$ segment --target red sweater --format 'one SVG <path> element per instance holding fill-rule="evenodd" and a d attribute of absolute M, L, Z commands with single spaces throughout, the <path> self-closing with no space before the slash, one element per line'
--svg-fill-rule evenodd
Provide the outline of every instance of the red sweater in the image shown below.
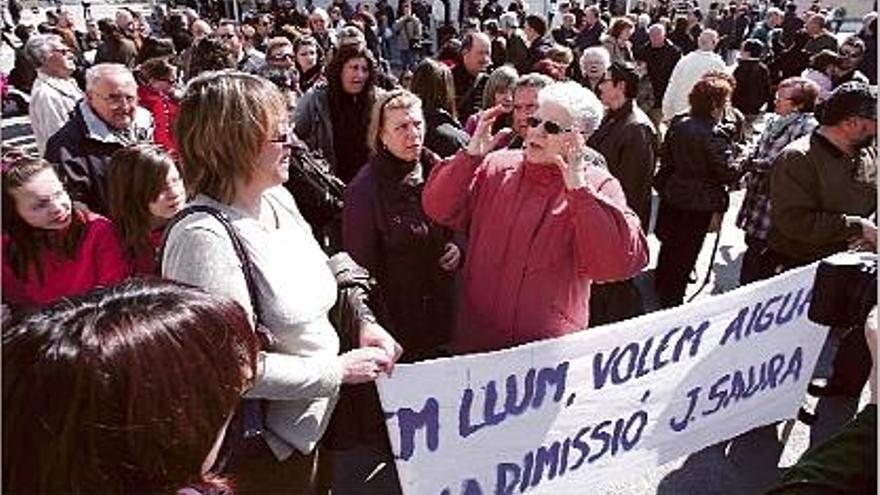
<path fill-rule="evenodd" d="M 2 240 L 3 257 L 2 264 L 2 281 L 3 301 L 17 307 L 43 306 L 62 298 L 81 294 L 99 286 L 109 286 L 126 279 L 129 274 L 129 264 L 126 260 L 115 230 L 110 221 L 102 216 L 90 212 L 84 213 L 74 212 L 74 215 L 82 215 L 87 223 L 83 237 L 74 259 L 67 259 L 53 251 L 44 250 L 42 254 L 43 282 L 41 283 L 34 266 L 30 266 L 25 279 L 21 279 L 16 276 L 8 262 L 9 238 L 4 234 Z M 61 231 L 56 234 L 63 237 L 67 231 Z"/>
<path fill-rule="evenodd" d="M 138 91 L 139 105 L 148 110 L 152 115 L 154 119 L 154 142 L 173 155 L 176 151 L 176 143 L 173 136 L 172 127 L 179 111 L 179 103 L 168 96 L 155 91 L 147 86 L 139 86 Z"/>
<path fill-rule="evenodd" d="M 588 186 L 571 191 L 566 190 L 561 174 L 556 167 L 525 162 L 522 150 L 489 153 L 485 158 L 470 156 L 463 151 L 433 168 L 422 197 L 425 212 L 439 223 L 468 234 L 469 240 L 463 275 L 463 298 L 459 306 L 459 319 L 452 345 L 458 353 L 491 351 L 541 339 L 559 336 L 588 327 L 590 283 L 627 279 L 638 273 L 648 262 L 647 244 L 638 218 L 627 206 L 620 184 L 608 171 L 595 166 L 588 168 Z"/>
<path fill-rule="evenodd" d="M 151 277 L 157 275 L 156 264 L 156 255 L 161 244 L 164 228 L 160 227 L 151 231 L 148 238 L 149 244 L 149 249 L 138 253 L 133 261 L 133 275 L 139 277 Z"/>

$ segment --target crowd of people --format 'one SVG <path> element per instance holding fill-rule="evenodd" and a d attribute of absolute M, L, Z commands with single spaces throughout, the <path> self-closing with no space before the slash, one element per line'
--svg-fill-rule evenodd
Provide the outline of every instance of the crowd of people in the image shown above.
<path fill-rule="evenodd" d="M 19 23 L 17 1 L 7 7 L 16 25 L 2 39 L 16 47 L 15 67 L 2 77 L 4 103 L 30 115 L 37 155 L 4 144 L 2 170 L 2 252 L 4 448 L 3 489 L 18 492 L 324 493 L 330 490 L 342 403 L 369 406 L 371 383 L 398 363 L 507 348 L 637 316 L 651 310 L 635 280 L 648 270 L 650 232 L 661 241 L 652 283 L 662 308 L 681 305 L 705 238 L 726 213 L 734 215 L 747 243 L 739 283 L 749 284 L 847 249 L 876 251 L 877 12 L 866 14 L 859 32 L 837 42 L 833 12 L 817 1 L 805 10 L 784 1 L 714 1 L 704 13 L 694 2 L 635 1 L 628 11 L 615 2 L 563 2 L 548 16 L 527 12 L 523 2 L 464 2 L 460 22 L 437 25 L 424 1 L 333 2 L 326 8 L 260 1 L 238 21 L 229 5 L 211 1 L 188 7 L 158 5 L 149 17 L 120 6 L 113 19 L 91 19 L 80 32 L 69 6 L 48 10 L 37 26 Z M 858 397 L 872 367 L 862 332 L 850 332 L 841 342 L 832 379 L 817 394 Z M 741 209 L 730 212 L 730 191 L 746 189 Z"/>

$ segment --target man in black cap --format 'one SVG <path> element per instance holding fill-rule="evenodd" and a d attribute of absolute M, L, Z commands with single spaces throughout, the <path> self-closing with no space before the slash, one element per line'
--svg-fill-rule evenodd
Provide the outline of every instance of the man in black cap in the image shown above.
<path fill-rule="evenodd" d="M 619 180 L 629 206 L 639 216 L 643 231 L 648 233 L 651 205 L 651 187 L 659 141 L 655 129 L 649 118 L 634 102 L 638 92 L 639 76 L 634 65 L 630 63 L 614 62 L 598 85 L 599 95 L 606 111 L 603 121 L 589 139 L 587 145 L 602 154 L 612 175 Z M 592 326 L 623 320 L 641 314 L 643 307 L 640 295 L 632 280 L 595 285 L 590 299 L 590 318 Z"/>
<path fill-rule="evenodd" d="M 876 169 L 877 151 L 874 143 L 877 131 L 877 91 L 864 83 L 850 82 L 836 88 L 816 114 L 820 125 L 814 132 L 791 143 L 781 152 L 774 165 L 770 183 L 771 227 L 768 237 L 770 261 L 775 273 L 819 260 L 829 255 L 849 249 L 877 251 L 877 225 L 869 218 L 876 212 Z M 867 378 L 870 362 L 863 336 L 858 332 L 850 332 L 842 341 L 835 360 L 833 377 L 825 389 L 810 388 L 813 395 L 840 395 L 858 397 Z"/>

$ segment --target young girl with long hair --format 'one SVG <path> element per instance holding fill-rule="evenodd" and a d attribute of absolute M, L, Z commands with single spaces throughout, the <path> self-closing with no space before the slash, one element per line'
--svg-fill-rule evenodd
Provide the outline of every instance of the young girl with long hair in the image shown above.
<path fill-rule="evenodd" d="M 160 244 L 164 226 L 184 205 L 186 198 L 183 182 L 176 166 L 168 154 L 156 145 L 134 145 L 118 151 L 112 157 L 108 172 L 109 196 L 109 213 L 114 222 L 132 273 L 136 275 L 156 275 L 155 254 Z"/>
<path fill-rule="evenodd" d="M 118 239 L 110 220 L 89 211 L 81 204 L 73 203 L 51 164 L 43 159 L 24 158 L 2 165 L 2 196 L 4 207 L 2 213 L 2 301 L 14 308 L 42 306 L 58 299 L 83 293 L 98 286 L 115 284 L 126 278 L 129 271 Z"/>

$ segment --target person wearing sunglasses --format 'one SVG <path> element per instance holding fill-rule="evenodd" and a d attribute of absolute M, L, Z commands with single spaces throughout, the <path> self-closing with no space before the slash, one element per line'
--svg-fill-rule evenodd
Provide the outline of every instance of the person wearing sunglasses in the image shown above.
<path fill-rule="evenodd" d="M 852 35 L 845 40 L 838 49 L 840 60 L 838 64 L 838 73 L 833 79 L 833 87 L 836 88 L 847 82 L 853 81 L 862 83 L 869 84 L 868 77 L 859 70 L 863 58 L 865 54 L 866 48 L 865 42 L 856 35 Z"/>
<path fill-rule="evenodd" d="M 619 180 L 628 204 L 638 214 L 643 232 L 648 232 L 651 208 L 651 185 L 659 143 L 657 133 L 649 118 L 635 103 L 638 93 L 639 75 L 633 63 L 613 62 L 599 86 L 600 98 L 606 110 L 605 117 L 596 132 L 589 137 L 588 145 L 601 153 L 607 162 L 609 171 Z M 591 300 L 591 322 L 594 326 L 623 320 L 642 314 L 644 310 L 642 299 L 633 279 L 595 285 Z"/>
<path fill-rule="evenodd" d="M 600 155 L 585 144 L 602 119 L 602 104 L 590 91 L 574 82 L 552 83 L 538 93 L 538 109 L 527 121 L 529 128 L 523 149 L 491 152 L 498 137 L 490 132 L 495 119 L 504 111 L 500 105 L 483 112 L 466 150 L 435 166 L 423 191 L 422 201 L 426 214 L 439 223 L 468 235 L 468 246 L 463 269 L 462 297 L 451 347 L 458 353 L 490 351 L 582 330 L 588 326 L 591 283 L 631 278 L 647 264 L 647 243 L 636 214 L 628 207 L 620 183 L 608 172 Z"/>
<path fill-rule="evenodd" d="M 285 37 L 276 37 L 271 39 L 267 42 L 266 61 L 269 67 L 288 70 L 294 68 L 296 56 L 295 56 L 293 43 Z"/>

